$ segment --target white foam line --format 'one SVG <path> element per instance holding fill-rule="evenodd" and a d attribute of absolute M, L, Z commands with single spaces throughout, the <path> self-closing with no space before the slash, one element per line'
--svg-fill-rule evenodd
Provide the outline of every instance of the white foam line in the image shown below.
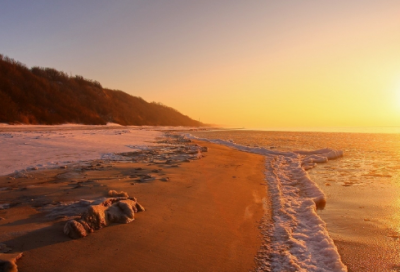
<path fill-rule="evenodd" d="M 255 148 L 239 145 L 232 142 L 217 139 L 213 140 L 195 137 L 186 133 L 187 138 L 195 139 L 228 146 L 242 151 L 260 154 L 266 156 L 266 177 L 271 195 L 274 225 L 272 231 L 271 244 L 272 252 L 270 259 L 272 271 L 347 271 L 347 267 L 342 262 L 336 247 L 327 230 L 325 222 L 317 215 L 316 208 L 323 209 L 326 202 L 326 197 L 320 188 L 309 177 L 306 170 L 314 167 L 315 163 L 326 162 L 330 159 L 334 159 L 342 156 L 344 152 L 328 149 L 323 149 L 315 151 L 304 151 L 286 152 L 274 151 L 259 147 Z"/>

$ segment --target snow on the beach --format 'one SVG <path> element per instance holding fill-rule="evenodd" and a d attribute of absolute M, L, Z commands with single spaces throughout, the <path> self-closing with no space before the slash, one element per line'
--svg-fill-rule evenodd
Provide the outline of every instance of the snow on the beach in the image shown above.
<path fill-rule="evenodd" d="M 232 141 L 200 139 L 186 133 L 186 137 L 224 145 L 243 151 L 264 155 L 266 159 L 266 179 L 269 185 L 272 201 L 274 226 L 272 232 L 271 243 L 272 253 L 270 265 L 273 271 L 347 271 L 346 267 L 342 262 L 336 247 L 327 230 L 325 222 L 316 214 L 316 209 L 324 209 L 326 198 L 323 192 L 314 181 L 310 179 L 306 171 L 319 163 L 344 156 L 342 151 L 327 149 L 312 151 L 281 152 L 260 147 L 250 147 L 237 144 Z"/>
<path fill-rule="evenodd" d="M 128 152 L 140 147 L 155 145 L 154 140 L 163 134 L 158 127 L 124 127 L 114 124 L 106 126 L 64 125 L 56 126 L 30 126 L 24 125 L 16 126 L 2 125 L 3 130 L 0 130 L 0 175 L 4 175 L 23 170 L 32 170 L 57 167 L 71 163 L 96 159 L 111 159 L 115 157 L 115 153 Z M 24 175 L 25 171 L 14 173 Z M 173 129 L 164 126 L 163 130 Z M 6 130 L 11 127 L 13 130 Z"/>
<path fill-rule="evenodd" d="M 315 182 L 310 179 L 306 170 L 315 167 L 316 164 L 343 156 L 343 152 L 329 149 L 309 151 L 282 152 L 259 147 L 251 147 L 239 145 L 231 141 L 200 139 L 232 147 L 242 151 L 260 154 L 266 156 L 266 179 L 269 185 L 273 208 L 274 226 L 272 232 L 272 246 L 271 266 L 274 271 L 346 271 L 335 246 L 326 229 L 326 225 L 316 213 L 316 209 L 322 209 L 326 201 L 325 195 Z M 26 175 L 25 170 L 43 169 L 62 166 L 70 163 L 98 159 L 114 159 L 118 157 L 116 153 L 128 152 L 133 150 L 144 149 L 152 145 L 156 145 L 155 140 L 163 135 L 163 131 L 180 129 L 175 127 L 123 127 L 113 124 L 106 126 L 91 126 L 73 125 L 51 126 L 16 126 L 0 125 L 0 176 L 15 172 L 15 175 Z M 196 138 L 188 134 L 188 138 Z"/>

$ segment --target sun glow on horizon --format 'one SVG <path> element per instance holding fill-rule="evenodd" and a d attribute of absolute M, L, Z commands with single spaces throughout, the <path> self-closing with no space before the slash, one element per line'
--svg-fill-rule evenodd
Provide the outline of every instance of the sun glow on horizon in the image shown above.
<path fill-rule="evenodd" d="M 194 1 L 173 0 L 168 2 L 135 1 L 112 3 L 106 2 L 94 9 L 92 3 L 63 3 L 62 8 L 56 3 L 25 4 L 23 15 L 18 3 L 10 4 L 1 11 L 0 23 L 11 27 L 0 29 L 2 53 L 31 66 L 51 67 L 99 81 L 103 86 L 124 91 L 149 101 L 160 102 L 204 123 L 252 127 L 400 126 L 400 82 L 393 88 L 393 82 L 400 73 L 400 42 L 398 13 L 400 2 L 392 0 L 375 1 L 365 0 L 343 1 L 252 1 L 248 2 L 216 1 Z M 14 18 L 22 18 L 16 26 Z"/>

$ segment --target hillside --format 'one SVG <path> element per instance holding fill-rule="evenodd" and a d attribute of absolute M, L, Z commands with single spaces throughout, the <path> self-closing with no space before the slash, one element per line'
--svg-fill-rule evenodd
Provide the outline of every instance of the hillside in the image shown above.
<path fill-rule="evenodd" d="M 132 96 L 121 91 L 103 88 L 99 82 L 86 79 L 80 76 L 71 76 L 51 68 L 34 67 L 30 69 L 23 64 L 7 57 L 0 55 L 0 123 L 47 124 L 77 123 L 82 124 L 93 124 L 97 125 L 112 122 L 124 125 L 198 126 L 203 124 L 194 120 L 172 108 L 159 103 L 147 102 L 139 97 Z"/>

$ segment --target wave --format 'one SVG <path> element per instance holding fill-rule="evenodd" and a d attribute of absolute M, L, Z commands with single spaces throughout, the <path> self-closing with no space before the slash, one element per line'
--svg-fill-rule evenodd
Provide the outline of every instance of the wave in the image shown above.
<path fill-rule="evenodd" d="M 199 138 L 185 133 L 185 137 L 228 146 L 243 151 L 264 155 L 266 159 L 266 170 L 265 174 L 271 196 L 273 215 L 273 229 L 263 235 L 270 235 L 272 252 L 270 254 L 267 267 L 271 267 L 273 271 L 347 271 L 347 267 L 342 262 L 336 247 L 327 230 L 325 222 L 316 213 L 316 209 L 324 209 L 326 202 L 326 196 L 316 183 L 309 178 L 307 170 L 315 167 L 317 163 L 323 163 L 343 156 L 343 152 L 338 150 L 324 149 L 313 151 L 304 151 L 284 152 L 258 147 L 250 147 L 237 144 L 232 141 L 226 141 L 218 139 L 212 139 Z"/>

